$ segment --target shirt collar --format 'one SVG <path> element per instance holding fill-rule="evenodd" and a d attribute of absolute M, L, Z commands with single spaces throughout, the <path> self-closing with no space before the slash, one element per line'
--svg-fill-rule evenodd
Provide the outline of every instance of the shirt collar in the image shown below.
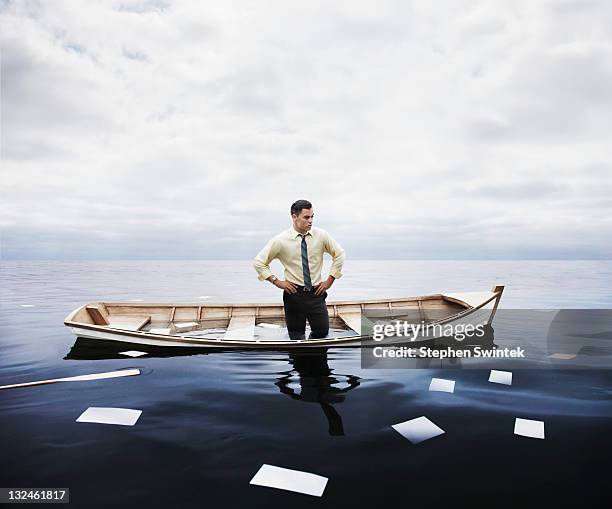
<path fill-rule="evenodd" d="M 291 231 L 292 238 L 295 239 L 303 234 L 297 232 L 293 226 L 292 226 L 290 231 Z M 311 231 L 308 231 L 305 235 L 312 235 Z"/>

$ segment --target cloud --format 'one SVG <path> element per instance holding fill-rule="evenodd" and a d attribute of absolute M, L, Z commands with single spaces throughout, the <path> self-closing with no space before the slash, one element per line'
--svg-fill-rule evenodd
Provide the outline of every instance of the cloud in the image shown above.
<path fill-rule="evenodd" d="M 0 211 L 3 257 L 8 258 L 251 258 L 272 234 L 289 225 L 288 204 L 302 196 L 315 202 L 317 223 L 334 234 L 354 258 L 486 258 L 531 257 L 610 258 L 612 158 L 608 149 L 612 118 L 612 6 L 606 2 L 460 1 L 440 5 L 429 2 L 288 3 L 277 1 L 238 4 L 165 1 L 2 2 L 2 181 Z"/>

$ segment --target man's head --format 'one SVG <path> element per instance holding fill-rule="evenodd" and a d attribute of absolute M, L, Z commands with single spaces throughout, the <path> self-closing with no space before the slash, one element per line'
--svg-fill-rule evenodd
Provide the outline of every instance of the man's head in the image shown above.
<path fill-rule="evenodd" d="M 300 233 L 306 233 L 311 229 L 314 215 L 312 208 L 312 204 L 306 200 L 298 200 L 291 205 L 291 215 L 294 229 Z"/>

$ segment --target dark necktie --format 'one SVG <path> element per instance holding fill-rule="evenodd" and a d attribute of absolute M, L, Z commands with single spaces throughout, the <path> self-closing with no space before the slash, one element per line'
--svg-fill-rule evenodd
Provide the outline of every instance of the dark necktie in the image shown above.
<path fill-rule="evenodd" d="M 302 265 L 303 269 L 304 283 L 305 290 L 312 290 L 312 286 L 309 267 L 308 262 L 308 256 L 306 240 L 306 235 L 302 235 L 301 250 Z"/>

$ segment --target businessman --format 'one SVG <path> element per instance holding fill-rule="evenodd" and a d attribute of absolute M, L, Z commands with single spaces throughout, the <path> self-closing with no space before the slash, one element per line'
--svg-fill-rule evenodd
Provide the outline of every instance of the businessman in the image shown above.
<path fill-rule="evenodd" d="M 326 304 L 327 290 L 333 285 L 334 281 L 342 276 L 342 267 L 345 260 L 345 251 L 326 231 L 312 226 L 314 216 L 312 204 L 306 200 L 299 200 L 291 205 L 292 227 L 273 237 L 256 257 L 253 263 L 260 281 L 266 280 L 282 290 L 286 323 L 290 339 L 294 340 L 305 339 L 306 319 L 310 325 L 311 331 L 310 338 L 325 338 L 329 331 L 329 318 Z M 324 282 L 321 277 L 324 252 L 330 254 L 333 259 L 329 276 Z M 284 280 L 279 279 L 271 271 L 270 264 L 273 259 L 278 259 L 284 267 Z"/>

